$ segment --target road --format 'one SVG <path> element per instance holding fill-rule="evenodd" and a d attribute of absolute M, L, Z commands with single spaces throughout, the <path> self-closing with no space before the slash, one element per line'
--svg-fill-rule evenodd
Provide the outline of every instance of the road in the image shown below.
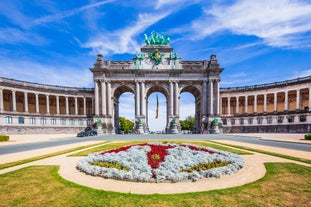
<path fill-rule="evenodd" d="M 157 134 L 155 135 L 108 135 L 91 137 L 79 138 L 75 137 L 67 138 L 62 138 L 52 139 L 47 141 L 28 143 L 9 145 L 0 146 L 0 155 L 15 153 L 33 150 L 65 145 L 77 143 L 81 143 L 89 141 L 96 141 L 119 140 L 216 140 L 223 140 L 234 141 L 252 144 L 282 148 L 302 151 L 311 152 L 311 144 L 296 143 L 290 142 L 284 142 L 268 140 L 265 140 L 253 137 L 241 136 L 236 136 L 220 134 L 206 135 L 179 135 L 163 135 Z"/>

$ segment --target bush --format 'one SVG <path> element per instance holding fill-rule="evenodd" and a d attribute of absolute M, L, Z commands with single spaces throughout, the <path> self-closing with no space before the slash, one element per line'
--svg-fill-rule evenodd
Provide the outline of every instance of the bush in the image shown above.
<path fill-rule="evenodd" d="M 311 140 L 311 133 L 309 133 L 305 135 L 305 139 L 307 140 Z"/>
<path fill-rule="evenodd" d="M 9 136 L 7 135 L 0 135 L 0 141 L 8 141 L 9 140 Z"/>

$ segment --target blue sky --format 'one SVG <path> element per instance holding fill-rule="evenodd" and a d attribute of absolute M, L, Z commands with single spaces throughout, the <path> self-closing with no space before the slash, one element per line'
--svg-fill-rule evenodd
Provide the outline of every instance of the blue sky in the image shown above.
<path fill-rule="evenodd" d="M 171 45 L 183 60 L 208 60 L 211 54 L 216 54 L 218 61 L 225 70 L 222 74 L 221 87 L 229 87 L 258 84 L 277 81 L 311 75 L 311 1 L 303 0 L 215 0 L 211 1 L 201 0 L 158 0 L 152 1 L 130 0 L 125 1 L 73 0 L 64 1 L 56 0 L 1 0 L 0 5 L 0 76 L 27 81 L 67 86 L 93 87 L 92 75 L 88 69 L 93 66 L 98 53 L 102 53 L 105 59 L 116 60 L 130 60 L 136 52 L 140 51 L 140 47 L 144 45 L 143 36 L 154 30 L 171 36 Z"/>

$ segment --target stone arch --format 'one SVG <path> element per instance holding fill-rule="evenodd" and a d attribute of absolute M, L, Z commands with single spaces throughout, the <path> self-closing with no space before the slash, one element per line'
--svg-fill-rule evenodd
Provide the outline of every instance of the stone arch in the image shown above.
<path fill-rule="evenodd" d="M 120 133 L 119 108 L 119 99 L 121 95 L 127 92 L 132 93 L 135 95 L 135 90 L 134 90 L 132 85 L 131 84 L 125 85 L 127 84 L 119 84 L 114 90 L 113 95 L 114 103 L 113 101 L 114 111 L 114 125 L 115 131 L 118 135 Z"/>
<path fill-rule="evenodd" d="M 199 107 L 203 104 L 201 103 L 202 99 L 202 93 L 198 85 L 194 85 L 190 84 L 185 86 L 181 89 L 180 94 L 184 92 L 188 92 L 192 94 L 194 96 L 195 100 L 195 121 L 194 132 L 198 133 L 199 132 L 201 131 L 201 126 L 200 126 L 202 122 L 202 114 L 201 107 Z"/>

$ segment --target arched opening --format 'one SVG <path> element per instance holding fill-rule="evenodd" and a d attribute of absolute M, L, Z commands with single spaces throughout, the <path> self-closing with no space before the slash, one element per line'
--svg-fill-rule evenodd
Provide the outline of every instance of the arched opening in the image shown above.
<path fill-rule="evenodd" d="M 182 130 L 182 133 L 193 133 L 195 130 L 194 123 L 196 122 L 193 122 L 193 127 L 192 124 L 192 120 L 195 120 L 196 111 L 195 110 L 195 98 L 193 94 L 189 92 L 182 92 L 180 95 L 180 117 L 179 119 Z"/>
<path fill-rule="evenodd" d="M 155 85 L 148 90 L 147 95 L 147 117 L 146 117 L 149 133 L 167 133 L 168 127 L 168 120 L 169 118 L 167 114 L 168 106 L 167 101 L 168 97 L 168 93 L 167 90 L 159 85 Z"/>
<path fill-rule="evenodd" d="M 188 116 L 194 116 L 194 124 L 193 129 L 191 133 L 199 133 L 201 130 L 201 126 L 200 126 L 202 114 L 201 93 L 199 89 L 196 86 L 192 85 L 188 85 L 181 90 L 180 95 L 180 120 L 184 120 Z"/>
<path fill-rule="evenodd" d="M 134 91 L 131 87 L 124 85 L 122 85 L 115 90 L 114 95 L 114 106 L 115 112 L 114 116 L 115 128 L 115 133 L 118 134 L 127 133 L 131 133 L 133 129 L 133 127 L 132 126 L 130 131 L 126 126 L 124 131 L 121 128 L 120 117 L 124 117 L 127 120 L 133 123 L 135 122 L 135 102 Z"/>

